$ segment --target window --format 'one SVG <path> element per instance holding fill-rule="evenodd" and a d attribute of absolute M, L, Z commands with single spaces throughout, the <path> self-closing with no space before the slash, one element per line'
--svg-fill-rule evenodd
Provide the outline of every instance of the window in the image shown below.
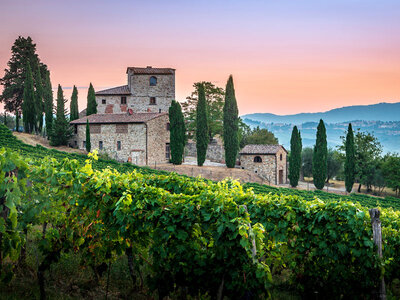
<path fill-rule="evenodd" d="M 166 130 L 169 131 L 170 131 L 170 123 L 167 123 L 166 126 Z"/>
<path fill-rule="evenodd" d="M 106 99 L 102 99 L 102 104 L 106 104 Z"/>
<path fill-rule="evenodd" d="M 121 150 L 121 141 L 117 141 L 117 149 L 118 151 Z"/>
<path fill-rule="evenodd" d="M 262 161 L 262 158 L 259 156 L 255 156 L 254 158 L 254 162 L 259 163 L 263 162 Z"/>
<path fill-rule="evenodd" d="M 161 109 L 159 109 L 159 113 L 161 113 Z"/>
<path fill-rule="evenodd" d="M 78 132 L 78 128 L 76 124 L 74 127 L 74 133 L 77 134 Z"/>
<path fill-rule="evenodd" d="M 103 150 L 103 141 L 99 141 L 99 150 Z"/>
<path fill-rule="evenodd" d="M 170 158 L 170 144 L 168 143 L 166 143 L 166 159 L 169 160 Z"/>
<path fill-rule="evenodd" d="M 122 96 L 121 99 L 121 104 L 126 104 L 126 96 Z"/>
<path fill-rule="evenodd" d="M 150 97 L 150 105 L 156 105 L 156 97 Z"/>
<path fill-rule="evenodd" d="M 116 124 L 116 133 L 128 133 L 128 124 Z"/>
<path fill-rule="evenodd" d="M 282 154 L 280 154 L 280 159 L 282 162 Z"/>
<path fill-rule="evenodd" d="M 86 148 L 86 141 L 83 141 L 83 148 Z"/>
<path fill-rule="evenodd" d="M 150 86 L 156 86 L 157 84 L 157 78 L 155 76 L 151 76 L 150 79 Z"/>
<path fill-rule="evenodd" d="M 78 146 L 76 139 L 74 142 L 74 147 L 77 148 Z"/>

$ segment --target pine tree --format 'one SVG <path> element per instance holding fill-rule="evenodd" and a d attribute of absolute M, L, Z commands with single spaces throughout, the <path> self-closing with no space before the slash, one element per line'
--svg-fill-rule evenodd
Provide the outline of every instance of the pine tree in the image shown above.
<path fill-rule="evenodd" d="M 35 83 L 36 87 L 35 100 L 36 120 L 36 131 L 37 133 L 41 133 L 43 125 L 44 100 L 44 95 L 43 84 L 41 74 L 40 66 L 38 64 L 36 72 L 36 78 Z"/>
<path fill-rule="evenodd" d="M 23 106 L 22 104 L 23 112 L 23 116 L 24 130 L 28 133 L 32 133 L 35 128 L 35 112 L 36 114 L 35 105 L 35 94 L 31 68 L 29 62 L 27 63 L 26 72 L 27 70 L 26 78 L 24 86 L 23 99 Z"/>
<path fill-rule="evenodd" d="M 70 121 L 72 121 L 78 119 L 79 119 L 78 99 L 78 92 L 76 86 L 74 85 L 72 94 L 71 98 L 70 107 Z"/>
<path fill-rule="evenodd" d="M 197 123 L 196 132 L 196 140 L 197 158 L 197 162 L 198 166 L 202 166 L 206 158 L 206 154 L 209 141 L 208 129 L 207 110 L 205 94 L 203 85 L 200 85 L 198 91 L 199 95 L 198 96 L 198 100 L 196 112 L 196 125 Z"/>
<path fill-rule="evenodd" d="M 44 104 L 45 120 L 46 132 L 49 139 L 50 136 L 51 131 L 52 133 L 53 117 L 53 94 L 52 87 L 50 79 L 50 72 L 46 71 L 44 86 Z"/>
<path fill-rule="evenodd" d="M 60 85 L 58 85 L 57 99 L 56 118 L 54 122 L 50 136 L 50 144 L 54 146 L 66 145 L 73 134 L 72 129 L 69 125 L 69 122 L 66 117 L 67 112 L 65 108 L 65 103 L 67 102 L 63 95 L 63 91 Z"/>
<path fill-rule="evenodd" d="M 87 110 L 86 115 L 88 116 L 92 114 L 97 114 L 97 103 L 95 97 L 95 92 L 91 82 L 90 84 L 87 98 Z"/>
<path fill-rule="evenodd" d="M 317 189 L 323 189 L 327 176 L 327 155 L 328 151 L 327 146 L 327 142 L 326 129 L 323 120 L 321 119 L 317 128 L 316 144 L 314 148 L 313 157 L 313 176 L 314 184 Z"/>
<path fill-rule="evenodd" d="M 297 126 L 294 126 L 292 132 L 290 144 L 291 144 L 291 148 L 289 160 L 289 176 L 290 183 L 292 187 L 296 187 L 298 184 L 299 179 L 300 175 L 301 163 L 301 155 L 302 145 L 300 131 L 298 131 Z"/>
<path fill-rule="evenodd" d="M 351 123 L 349 123 L 347 134 L 345 142 L 345 147 L 346 155 L 344 168 L 345 170 L 345 181 L 346 191 L 350 193 L 352 190 L 355 179 L 355 155 L 354 136 Z"/>
<path fill-rule="evenodd" d="M 90 132 L 89 121 L 87 118 L 86 129 L 86 140 L 85 144 L 86 150 L 88 152 L 92 151 L 91 150 Z"/>
<path fill-rule="evenodd" d="M 231 74 L 226 84 L 225 97 L 225 101 L 223 111 L 224 115 L 223 116 L 223 134 L 225 154 L 225 160 L 227 168 L 234 168 L 239 148 L 239 141 L 238 134 L 239 126 L 238 109 L 236 100 L 234 87 L 232 75 Z"/>
<path fill-rule="evenodd" d="M 171 161 L 173 164 L 180 165 L 182 162 L 184 152 L 185 142 L 185 132 L 186 132 L 184 119 L 182 111 L 181 106 L 177 101 L 173 100 L 169 109 L 170 131 L 170 137 L 171 157 Z"/>

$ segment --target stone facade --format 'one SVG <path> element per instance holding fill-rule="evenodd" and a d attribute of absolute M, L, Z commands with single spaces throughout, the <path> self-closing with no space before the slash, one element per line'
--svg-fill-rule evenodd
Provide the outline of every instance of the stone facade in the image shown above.
<path fill-rule="evenodd" d="M 255 153 L 243 153 L 243 150 L 241 151 L 240 156 L 240 164 L 242 168 L 248 170 L 252 171 L 256 173 L 272 184 L 283 184 L 287 182 L 287 153 L 285 149 L 281 146 L 276 146 L 274 151 L 270 151 L 274 153 L 261 152 L 257 151 L 252 151 Z"/>
<path fill-rule="evenodd" d="M 206 159 L 207 159 L 214 162 L 224 163 L 225 159 L 224 154 L 224 147 L 221 138 L 217 137 L 216 137 L 209 143 L 206 154 Z M 193 140 L 189 140 L 186 145 L 185 148 L 185 156 L 188 156 L 197 157 L 197 153 L 196 144 Z"/>

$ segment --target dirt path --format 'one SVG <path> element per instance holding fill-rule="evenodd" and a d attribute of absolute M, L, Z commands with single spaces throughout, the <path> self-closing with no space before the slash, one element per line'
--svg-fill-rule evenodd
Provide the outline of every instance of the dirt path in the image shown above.
<path fill-rule="evenodd" d="M 30 145 L 35 146 L 38 144 L 42 146 L 50 149 L 54 149 L 65 152 L 72 153 L 86 154 L 86 151 L 80 150 L 81 149 L 76 149 L 65 146 L 54 147 L 49 145 L 49 141 L 47 139 L 40 136 L 35 135 L 26 133 L 18 132 L 13 132 L 13 135 L 23 142 Z"/>

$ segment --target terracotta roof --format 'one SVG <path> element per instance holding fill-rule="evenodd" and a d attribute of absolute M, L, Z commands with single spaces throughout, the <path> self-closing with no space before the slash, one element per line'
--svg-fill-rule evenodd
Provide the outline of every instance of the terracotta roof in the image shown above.
<path fill-rule="evenodd" d="M 105 124 L 126 123 L 145 123 L 152 119 L 157 118 L 164 115 L 167 115 L 167 113 L 133 113 L 132 115 L 126 114 L 108 114 L 94 114 L 80 118 L 69 123 L 74 124 L 86 124 L 88 118 L 90 124 Z"/>
<path fill-rule="evenodd" d="M 94 94 L 97 95 L 130 95 L 131 93 L 129 89 L 128 85 L 122 85 L 124 86 L 120 86 L 104 90 L 98 91 Z"/>
<path fill-rule="evenodd" d="M 127 74 L 128 72 L 128 71 L 132 71 L 133 74 L 140 74 L 144 75 L 148 74 L 161 75 L 173 75 L 175 70 L 176 69 L 168 68 L 153 68 L 150 66 L 145 67 L 147 68 L 135 67 L 128 67 L 127 70 Z"/>
<path fill-rule="evenodd" d="M 283 146 L 279 145 L 269 145 L 265 144 L 261 145 L 251 144 L 250 145 L 246 145 L 240 152 L 239 154 L 276 154 L 281 148 L 285 151 L 287 152 L 285 148 Z"/>

